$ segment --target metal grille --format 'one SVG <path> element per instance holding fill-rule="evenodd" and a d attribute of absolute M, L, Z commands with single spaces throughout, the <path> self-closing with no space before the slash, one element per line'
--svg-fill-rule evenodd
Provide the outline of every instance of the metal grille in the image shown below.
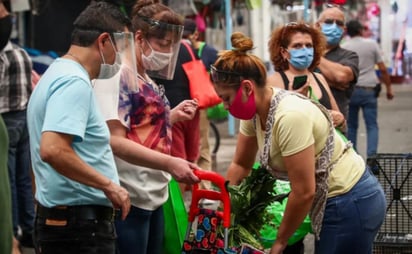
<path fill-rule="evenodd" d="M 399 253 L 412 254 L 412 166 L 412 154 L 378 154 L 373 160 L 368 162 L 369 165 L 381 184 L 384 190 L 387 202 L 386 217 L 375 240 L 374 245 L 373 253 Z"/>

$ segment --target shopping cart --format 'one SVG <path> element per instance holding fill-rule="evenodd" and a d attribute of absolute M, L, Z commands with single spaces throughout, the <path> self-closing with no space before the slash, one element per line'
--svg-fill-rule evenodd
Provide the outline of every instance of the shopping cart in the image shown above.
<path fill-rule="evenodd" d="M 199 188 L 199 184 L 194 184 L 192 188 L 192 198 L 188 217 L 189 225 L 188 223 L 185 239 L 182 248 L 182 254 L 201 254 L 234 253 L 228 247 L 228 232 L 230 225 L 230 197 L 226 185 L 225 179 L 217 173 L 209 171 L 199 170 L 195 170 L 194 173 L 202 180 L 210 181 L 221 191 L 202 189 Z M 203 199 L 207 199 L 219 201 L 223 203 L 223 211 L 211 208 L 202 208 L 198 203 Z M 221 225 L 224 229 L 224 234 L 222 238 L 219 234 L 218 229 Z M 195 221 L 197 221 L 196 227 L 192 228 Z"/>

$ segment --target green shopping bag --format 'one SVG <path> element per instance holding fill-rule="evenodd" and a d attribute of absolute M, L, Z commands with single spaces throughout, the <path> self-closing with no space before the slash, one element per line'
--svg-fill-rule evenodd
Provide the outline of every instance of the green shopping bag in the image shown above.
<path fill-rule="evenodd" d="M 278 231 L 278 228 L 282 220 L 288 198 L 284 198 L 281 202 L 276 201 L 267 206 L 266 208 L 272 219 L 269 223 L 263 225 L 261 229 L 260 228 L 261 244 L 266 248 L 270 248 L 276 239 Z M 291 245 L 297 242 L 303 238 L 309 233 L 312 232 L 311 226 L 311 222 L 309 216 L 306 216 L 304 220 L 300 226 L 288 240 L 288 245 Z M 290 184 L 288 181 L 276 180 L 274 188 L 275 193 L 286 193 L 290 192 Z"/>
<path fill-rule="evenodd" d="M 188 224 L 188 216 L 178 182 L 173 179 L 169 183 L 169 197 L 167 201 L 163 206 L 164 215 L 165 223 L 165 231 L 163 247 L 163 253 L 168 254 L 180 254 L 183 244 Z"/>
<path fill-rule="evenodd" d="M 209 120 L 220 121 L 226 120 L 229 114 L 227 110 L 224 107 L 223 103 L 221 103 L 209 108 L 207 108 L 207 116 Z"/>

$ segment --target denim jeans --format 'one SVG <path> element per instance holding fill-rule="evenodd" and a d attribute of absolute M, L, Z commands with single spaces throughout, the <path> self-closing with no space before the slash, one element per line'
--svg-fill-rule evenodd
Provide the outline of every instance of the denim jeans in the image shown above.
<path fill-rule="evenodd" d="M 23 232 L 31 234 L 33 230 L 34 218 L 34 200 L 32 190 L 32 186 L 30 170 L 30 155 L 29 138 L 26 119 L 26 110 L 18 111 L 3 113 L 2 115 L 8 131 L 9 141 L 8 167 L 12 197 L 12 209 L 13 227 L 14 235 L 17 235 L 18 226 L 20 226 Z"/>
<path fill-rule="evenodd" d="M 116 235 L 114 223 L 108 220 L 90 220 L 68 219 L 66 225 L 48 225 L 45 218 L 36 217 L 34 235 L 36 254 L 75 254 L 114 254 L 116 249 Z"/>
<path fill-rule="evenodd" d="M 378 137 L 379 133 L 377 119 L 377 99 L 375 96 L 375 91 L 371 89 L 354 88 L 355 89 L 350 99 L 349 108 L 349 112 L 347 121 L 348 129 L 348 138 L 353 144 L 356 150 L 357 140 L 357 133 L 359 125 L 359 111 L 362 110 L 363 115 L 365 123 L 367 134 L 367 158 L 377 154 L 378 141 Z"/>
<path fill-rule="evenodd" d="M 342 195 L 330 198 L 327 200 L 323 222 L 319 241 L 315 241 L 315 253 L 318 254 L 371 254 L 373 242 L 378 231 L 384 220 L 386 211 L 386 199 L 382 188 L 376 177 L 372 175 L 367 168 L 362 177 L 350 191 Z"/>
<path fill-rule="evenodd" d="M 145 210 L 132 206 L 130 211 L 127 217 L 124 221 L 120 220 L 116 220 L 115 223 L 118 236 L 118 254 L 162 254 L 164 231 L 164 221 L 163 208 L 161 207 L 153 211 Z"/>

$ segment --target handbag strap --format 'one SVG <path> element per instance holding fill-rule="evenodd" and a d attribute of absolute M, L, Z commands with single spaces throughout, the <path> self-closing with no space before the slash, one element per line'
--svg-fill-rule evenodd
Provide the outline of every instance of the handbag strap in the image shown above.
<path fill-rule="evenodd" d="M 187 48 L 187 49 L 192 59 L 193 62 L 194 60 L 195 62 L 196 58 L 191 47 L 187 42 L 183 41 L 180 42 Z"/>
<path fill-rule="evenodd" d="M 206 44 L 205 42 L 200 42 L 200 45 L 198 51 L 198 57 L 201 58 L 203 51 L 204 48 Z"/>

